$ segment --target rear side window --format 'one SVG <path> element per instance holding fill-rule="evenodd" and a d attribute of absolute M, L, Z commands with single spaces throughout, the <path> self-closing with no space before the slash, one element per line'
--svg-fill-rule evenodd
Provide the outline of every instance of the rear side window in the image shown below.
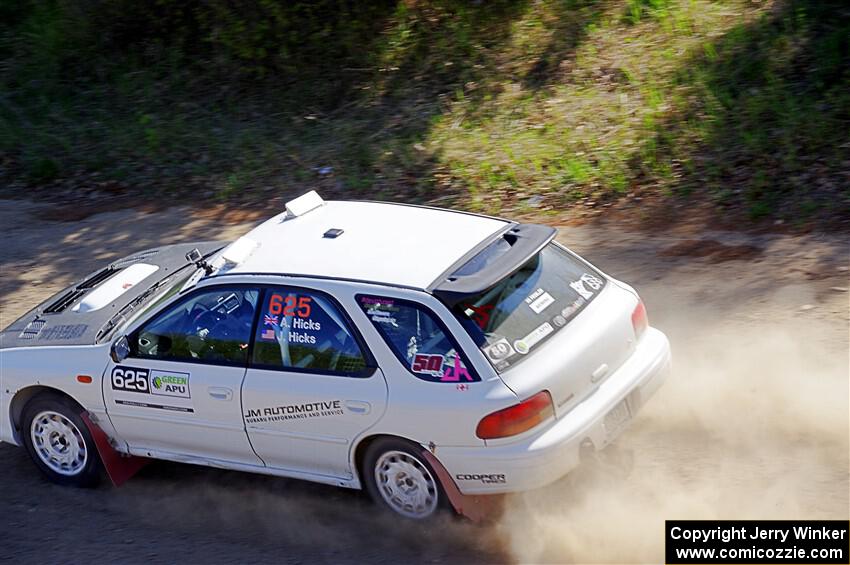
<path fill-rule="evenodd" d="M 418 378 L 429 382 L 448 383 L 476 382 L 481 380 L 474 371 L 465 356 L 460 352 L 457 344 L 443 324 L 434 314 L 422 305 L 409 301 L 383 297 L 361 295 L 357 297 L 358 303 L 400 361 Z"/>
<path fill-rule="evenodd" d="M 365 355 L 346 318 L 330 299 L 318 293 L 298 289 L 274 287 L 267 290 L 257 324 L 252 361 L 255 367 L 277 369 L 302 370 L 306 372 L 330 373 L 352 376 L 365 376 L 367 365 Z"/>

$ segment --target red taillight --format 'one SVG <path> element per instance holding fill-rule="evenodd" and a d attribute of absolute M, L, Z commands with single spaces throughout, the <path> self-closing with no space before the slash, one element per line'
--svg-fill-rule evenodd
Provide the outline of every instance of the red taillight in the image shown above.
<path fill-rule="evenodd" d="M 631 318 L 636 338 L 640 337 L 648 327 L 648 319 L 645 307 L 642 301 L 639 301 L 632 314 Z"/>
<path fill-rule="evenodd" d="M 518 404 L 498 411 L 488 415 L 479 422 L 475 434 L 482 439 L 493 439 L 517 435 L 534 427 L 554 415 L 554 410 L 551 397 L 548 391 L 541 392 Z"/>

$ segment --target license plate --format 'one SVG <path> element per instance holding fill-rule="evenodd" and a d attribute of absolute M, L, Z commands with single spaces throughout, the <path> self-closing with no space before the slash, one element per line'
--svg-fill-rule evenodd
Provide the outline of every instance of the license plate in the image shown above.
<path fill-rule="evenodd" d="M 606 439 L 609 441 L 618 435 L 627 425 L 631 418 L 631 411 L 627 399 L 624 399 L 616 405 L 613 409 L 608 412 L 604 418 L 603 425 L 606 435 Z"/>

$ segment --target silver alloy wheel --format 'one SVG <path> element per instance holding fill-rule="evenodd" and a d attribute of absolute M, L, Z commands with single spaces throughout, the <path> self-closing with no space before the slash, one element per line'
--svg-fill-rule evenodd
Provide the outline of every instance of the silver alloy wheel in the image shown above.
<path fill-rule="evenodd" d="M 435 511 L 438 501 L 438 491 L 436 482 L 427 468 L 423 463 L 408 453 L 393 450 L 383 453 L 377 460 L 374 471 L 376 481 L 378 489 L 385 502 L 395 511 L 404 516 L 415 519 L 426 518 Z"/>
<path fill-rule="evenodd" d="M 80 431 L 74 423 L 62 414 L 54 411 L 43 411 L 33 418 L 30 431 L 33 448 L 41 461 L 52 471 L 65 476 L 73 476 L 79 474 L 86 466 L 88 455 L 84 439 Z"/>

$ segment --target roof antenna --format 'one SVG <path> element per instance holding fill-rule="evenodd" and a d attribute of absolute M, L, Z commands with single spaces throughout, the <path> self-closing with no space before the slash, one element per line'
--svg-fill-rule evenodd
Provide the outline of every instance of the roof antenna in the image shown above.
<path fill-rule="evenodd" d="M 205 275 L 209 275 L 213 273 L 213 268 L 204 258 L 199 249 L 195 248 L 185 255 L 185 257 L 188 262 L 193 263 L 199 268 L 204 270 Z"/>

